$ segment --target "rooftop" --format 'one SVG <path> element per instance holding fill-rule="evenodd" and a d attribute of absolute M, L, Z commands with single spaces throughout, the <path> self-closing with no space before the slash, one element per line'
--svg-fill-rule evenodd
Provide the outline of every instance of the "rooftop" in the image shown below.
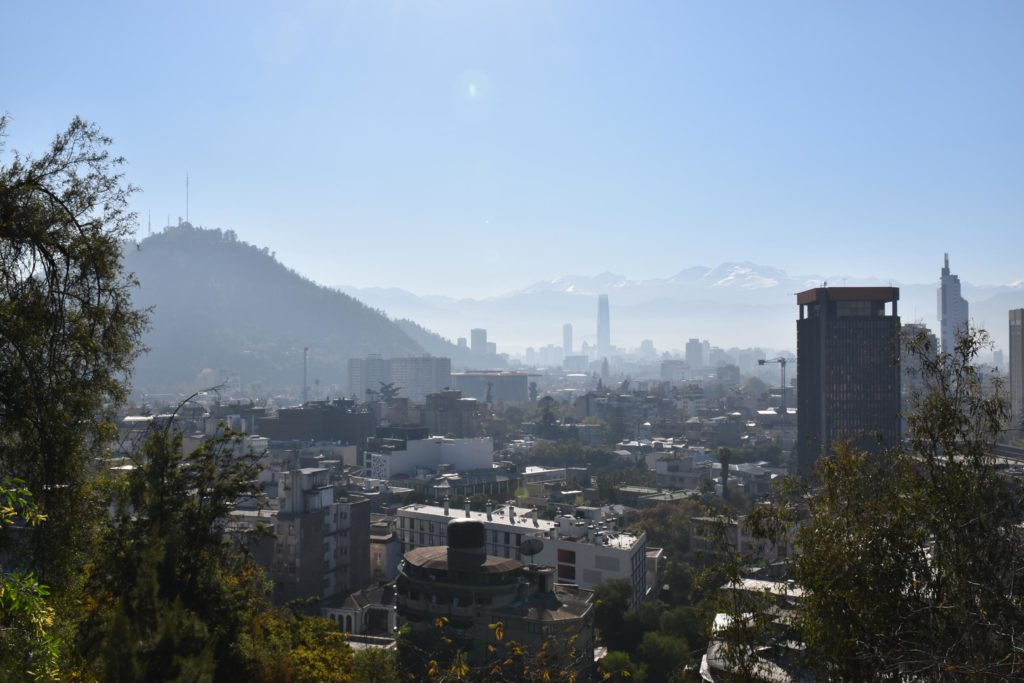
<path fill-rule="evenodd" d="M 433 546 L 413 549 L 405 553 L 405 561 L 414 566 L 429 570 L 448 570 L 448 546 Z M 487 555 L 484 564 L 480 566 L 479 571 L 483 573 L 493 574 L 514 571 L 523 566 L 520 561 L 513 559 Z"/>
<path fill-rule="evenodd" d="M 491 520 L 488 520 L 486 512 L 469 511 L 468 518 L 465 510 L 455 507 L 451 507 L 447 516 L 451 519 L 472 519 L 486 523 L 506 525 L 524 529 L 546 531 L 556 526 L 555 522 L 538 518 L 535 525 L 532 517 L 533 509 L 529 508 L 505 505 L 495 506 L 491 514 Z M 424 504 L 412 504 L 399 508 L 399 511 L 415 512 L 430 516 L 445 516 L 443 506 Z M 508 513 L 510 506 L 516 515 L 512 518 Z"/>

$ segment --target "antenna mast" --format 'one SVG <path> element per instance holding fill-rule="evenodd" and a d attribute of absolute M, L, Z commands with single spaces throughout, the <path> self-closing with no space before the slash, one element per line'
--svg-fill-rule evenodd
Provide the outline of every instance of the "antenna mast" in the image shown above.
<path fill-rule="evenodd" d="M 189 222 L 189 175 L 187 171 L 186 176 L 186 222 Z"/>

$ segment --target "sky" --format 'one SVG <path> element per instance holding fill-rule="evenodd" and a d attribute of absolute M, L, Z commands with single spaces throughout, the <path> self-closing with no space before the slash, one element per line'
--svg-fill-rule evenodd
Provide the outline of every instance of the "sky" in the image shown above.
<path fill-rule="evenodd" d="M 188 216 L 193 224 L 235 230 L 240 239 L 272 249 L 283 263 L 323 284 L 406 288 L 417 293 L 475 297 L 496 294 L 562 275 L 612 271 L 636 279 L 669 276 L 687 267 L 746 260 L 800 274 L 885 278 L 906 282 L 937 282 L 943 251 L 950 252 L 954 272 L 974 284 L 1006 284 L 1024 278 L 1024 2 L 808 2 L 392 1 L 71 2 L 0 1 L 4 56 L 0 61 L 0 110 L 9 116 L 7 147 L 37 153 L 76 115 L 98 124 L 128 160 L 127 178 L 144 191 L 133 198 L 143 234 L 186 215 L 185 178 L 189 178 Z"/>

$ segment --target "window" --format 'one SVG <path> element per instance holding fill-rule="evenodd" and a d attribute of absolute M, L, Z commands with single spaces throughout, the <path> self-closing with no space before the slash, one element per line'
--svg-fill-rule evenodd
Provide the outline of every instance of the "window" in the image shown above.
<path fill-rule="evenodd" d="M 559 564 L 558 567 L 558 574 L 559 578 L 564 579 L 570 580 L 574 581 L 576 576 L 576 571 L 574 566 L 568 565 L 563 565 Z"/>
<path fill-rule="evenodd" d="M 558 549 L 558 563 L 568 563 L 575 564 L 575 552 L 570 550 L 562 549 Z"/>

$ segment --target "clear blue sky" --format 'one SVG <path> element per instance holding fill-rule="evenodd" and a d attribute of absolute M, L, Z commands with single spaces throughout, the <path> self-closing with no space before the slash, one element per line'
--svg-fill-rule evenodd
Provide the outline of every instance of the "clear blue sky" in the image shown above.
<path fill-rule="evenodd" d="M 244 240 L 272 248 L 285 263 L 323 283 L 405 287 L 420 293 L 488 295 L 566 273 L 587 274 L 610 270 L 635 278 L 667 276 L 685 267 L 746 259 L 800 273 L 885 277 L 907 282 L 937 281 L 943 251 L 951 252 L 955 273 L 979 285 L 1024 279 L 1024 2 L 595 2 L 394 2 L 57 2 L 1 2 L 0 110 L 11 115 L 8 146 L 37 151 L 76 114 L 98 123 L 130 161 L 129 178 L 145 190 L 135 201 L 144 234 L 147 211 L 156 227 L 185 214 L 184 175 L 190 176 L 193 223 L 235 230 Z"/>

